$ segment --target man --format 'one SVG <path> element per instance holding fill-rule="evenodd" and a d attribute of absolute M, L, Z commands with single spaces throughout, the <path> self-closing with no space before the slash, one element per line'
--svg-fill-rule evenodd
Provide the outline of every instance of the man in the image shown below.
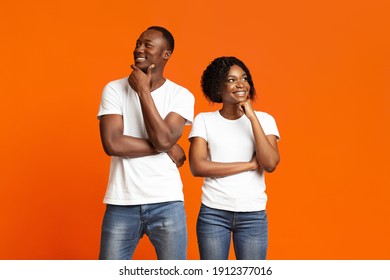
<path fill-rule="evenodd" d="M 189 91 L 164 77 L 164 69 L 174 49 L 174 40 L 170 32 L 162 27 L 152 26 L 142 33 L 136 42 L 132 72 L 129 77 L 110 82 L 104 87 L 99 112 L 101 141 L 105 152 L 111 157 L 110 176 L 104 201 L 107 205 L 103 221 L 100 252 L 99 259 L 131 259 L 138 242 L 145 233 L 154 247 L 158 259 L 186 259 L 187 240 L 186 221 L 183 199 L 182 184 L 178 168 L 183 164 L 185 157 L 183 149 L 176 143 L 181 136 L 185 125 L 192 123 L 194 111 L 194 97 Z"/>

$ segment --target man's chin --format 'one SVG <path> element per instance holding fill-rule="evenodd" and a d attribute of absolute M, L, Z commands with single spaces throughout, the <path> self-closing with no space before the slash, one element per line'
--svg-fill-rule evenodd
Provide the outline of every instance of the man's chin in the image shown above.
<path fill-rule="evenodd" d="M 150 65 L 146 65 L 145 63 L 134 62 L 136 63 L 134 65 L 145 73 L 146 73 L 149 66 Z"/>

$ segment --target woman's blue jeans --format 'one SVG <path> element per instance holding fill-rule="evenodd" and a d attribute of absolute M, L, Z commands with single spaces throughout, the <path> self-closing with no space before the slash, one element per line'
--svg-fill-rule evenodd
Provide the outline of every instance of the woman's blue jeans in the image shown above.
<path fill-rule="evenodd" d="M 236 259 L 241 260 L 261 260 L 266 259 L 268 240 L 268 225 L 267 216 L 265 211 L 244 212 L 234 212 L 215 209 L 206 206 L 202 204 L 197 221 L 197 234 L 200 257 L 203 260 L 224 260 L 228 259 L 231 240 L 232 237 Z"/>
<path fill-rule="evenodd" d="M 181 200 L 172 202 L 130 206 L 107 205 L 103 221 L 99 259 L 109 259 L 120 260 L 131 259 L 138 243 L 144 234 L 146 234 L 154 247 L 159 260 L 186 260 L 187 242 L 186 215 L 185 216 L 184 204 Z"/>

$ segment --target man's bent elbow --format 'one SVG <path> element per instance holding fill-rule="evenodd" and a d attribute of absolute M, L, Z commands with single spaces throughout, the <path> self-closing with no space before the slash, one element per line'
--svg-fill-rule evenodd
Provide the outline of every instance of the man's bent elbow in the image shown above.
<path fill-rule="evenodd" d="M 116 146 L 112 143 L 103 143 L 103 149 L 105 153 L 109 156 L 120 156 L 120 152 Z"/>
<path fill-rule="evenodd" d="M 272 162 L 271 162 L 266 165 L 262 166 L 262 167 L 267 173 L 271 173 L 275 171 L 277 166 L 278 166 L 280 159 L 278 158 L 276 159 Z"/>
<path fill-rule="evenodd" d="M 108 147 L 103 146 L 103 149 L 106 155 L 111 156 L 115 156 L 115 154 L 114 150 Z"/>
<path fill-rule="evenodd" d="M 167 152 L 177 143 L 172 141 L 168 140 L 163 140 L 159 139 L 156 141 L 152 141 L 152 143 L 155 149 L 160 152 Z"/>

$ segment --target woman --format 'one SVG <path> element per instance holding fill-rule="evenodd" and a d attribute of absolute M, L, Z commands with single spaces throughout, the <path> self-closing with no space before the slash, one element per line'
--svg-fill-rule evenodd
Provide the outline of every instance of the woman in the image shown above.
<path fill-rule="evenodd" d="M 204 177 L 202 189 L 202 203 L 197 222 L 197 233 L 199 250 L 201 259 L 228 259 L 231 236 L 233 240 L 236 259 L 266 259 L 268 236 L 268 225 L 265 210 L 267 198 L 265 191 L 264 172 L 270 172 L 274 171 L 279 162 L 279 154 L 277 144 L 279 133 L 273 117 L 263 112 L 255 112 L 252 107 L 252 102 L 255 96 L 255 89 L 250 72 L 243 62 L 234 57 L 220 57 L 212 61 L 202 75 L 201 84 L 203 92 L 209 101 L 223 104 L 222 109 L 214 112 L 201 113 L 195 117 L 189 138 L 191 142 L 189 156 L 190 167 L 193 176 Z"/>

